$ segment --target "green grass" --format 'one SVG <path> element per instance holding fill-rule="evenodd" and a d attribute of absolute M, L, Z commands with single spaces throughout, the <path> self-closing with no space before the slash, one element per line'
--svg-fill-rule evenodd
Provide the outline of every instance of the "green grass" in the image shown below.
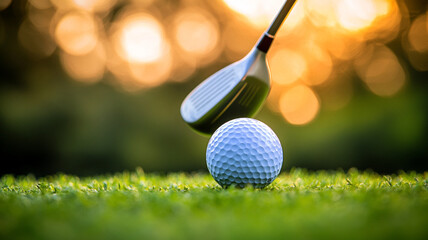
<path fill-rule="evenodd" d="M 385 176 L 374 173 L 351 171 L 313 172 L 297 169 L 288 173 L 284 173 L 269 186 L 262 190 L 249 188 L 241 189 L 221 189 L 208 174 L 172 174 L 165 176 L 145 174 L 141 171 L 113 175 L 82 178 L 65 175 L 60 175 L 38 179 L 31 176 L 18 177 L 8 176 L 2 177 L 0 183 L 0 239 L 217 239 L 403 239 L 428 239 L 428 174 L 407 173 Z"/>

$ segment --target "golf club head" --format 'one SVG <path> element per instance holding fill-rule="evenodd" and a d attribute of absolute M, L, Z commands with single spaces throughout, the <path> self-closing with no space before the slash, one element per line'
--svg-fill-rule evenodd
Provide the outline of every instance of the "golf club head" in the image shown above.
<path fill-rule="evenodd" d="M 231 119 L 243 117 L 253 117 L 258 111 L 267 97 L 270 90 L 270 74 L 266 58 L 266 53 L 254 48 L 246 57 L 220 70 L 208 78 L 199 85 L 186 97 L 181 106 L 181 114 L 184 121 L 192 128 L 199 133 L 205 135 L 210 135 L 220 126 Z"/>

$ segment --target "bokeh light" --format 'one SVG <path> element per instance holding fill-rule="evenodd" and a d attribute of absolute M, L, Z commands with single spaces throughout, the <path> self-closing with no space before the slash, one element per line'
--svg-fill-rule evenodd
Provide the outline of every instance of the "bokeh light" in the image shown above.
<path fill-rule="evenodd" d="M 365 43 L 360 41 L 359 40 L 345 35 L 345 36 L 337 34 L 332 34 L 331 36 L 330 34 L 331 39 L 336 39 L 333 41 L 329 41 L 331 42 L 326 43 L 326 47 L 333 57 L 340 60 L 344 61 L 351 60 L 357 56 L 360 53 L 364 51 Z"/>
<path fill-rule="evenodd" d="M 338 10 L 338 16 L 339 24 L 344 28 L 351 31 L 356 31 L 364 29 L 370 26 L 375 21 L 377 17 L 385 15 L 389 12 L 390 4 L 388 0 L 361 0 L 357 1 L 351 0 L 343 0 L 339 2 L 337 12 Z"/>
<path fill-rule="evenodd" d="M 110 10 L 119 1 L 115 0 L 50 0 L 51 3 L 58 9 L 67 11 L 68 10 L 81 10 L 89 12 L 105 12 Z M 46 0 L 40 0 L 43 3 L 34 3 L 34 5 L 45 5 Z M 32 2 L 36 2 L 39 1 L 39 0 L 32 0 Z"/>
<path fill-rule="evenodd" d="M 372 92 L 381 96 L 390 96 L 396 94 L 404 85 L 406 78 L 405 72 L 394 53 L 390 49 L 385 46 L 379 45 L 381 46 L 374 46 L 371 54 L 367 54 L 367 56 L 357 60 L 356 67 L 358 74 Z"/>
<path fill-rule="evenodd" d="M 225 44 L 225 48 L 223 51 L 227 58 L 231 61 L 235 61 L 241 58 L 247 54 L 249 50 L 253 47 L 258 38 L 258 34 L 252 31 L 248 31 L 245 21 L 242 21 L 242 19 L 231 19 L 229 23 L 224 27 L 222 40 L 223 40 Z"/>
<path fill-rule="evenodd" d="M 213 60 L 219 54 L 214 54 L 221 52 L 216 49 L 219 42 L 219 30 L 217 24 L 209 13 L 201 9 L 193 8 L 195 9 L 186 9 L 180 12 L 174 19 L 174 35 L 180 49 L 184 51 L 187 55 L 195 61 L 206 60 Z"/>
<path fill-rule="evenodd" d="M 63 66 L 67 73 L 75 79 L 84 82 L 90 83 L 98 81 L 103 77 L 105 69 L 106 59 L 106 54 L 104 49 L 101 44 L 98 44 L 93 50 L 83 55 L 72 55 L 64 52 L 60 54 L 60 59 Z"/>
<path fill-rule="evenodd" d="M 304 85 L 299 85 L 289 89 L 282 94 L 279 101 L 280 110 L 283 116 L 289 123 L 297 125 L 301 125 L 306 124 L 313 120 L 319 111 L 320 105 L 319 101 L 317 97 L 313 91 L 308 87 Z"/>
<path fill-rule="evenodd" d="M 412 24 L 409 31 L 408 36 L 408 40 L 412 49 L 417 51 L 420 52 L 428 52 L 428 19 L 426 14 L 424 14 L 415 19 Z"/>
<path fill-rule="evenodd" d="M 283 5 L 284 1 L 280 0 L 266 0 L 262 1 L 254 0 L 223 0 L 226 5 L 231 9 L 236 12 L 246 17 L 249 22 L 258 27 L 263 27 L 270 23 L 273 18 L 282 5 Z"/>
<path fill-rule="evenodd" d="M 52 6 L 52 4 L 50 0 L 30 0 L 28 1 L 30 5 L 36 8 L 41 10 L 51 8 Z"/>
<path fill-rule="evenodd" d="M 410 62 L 413 68 L 417 69 L 419 71 L 428 71 L 428 40 L 427 42 L 428 36 L 428 12 L 421 15 L 414 19 L 410 26 L 407 33 L 402 39 L 402 44 Z"/>
<path fill-rule="evenodd" d="M 145 63 L 154 62 L 160 59 L 166 50 L 166 44 L 163 29 L 159 22 L 151 15 L 144 13 L 129 15 L 121 21 L 118 32 L 118 36 L 116 44 L 116 49 L 123 58 L 128 61 L 134 63 Z"/>
<path fill-rule="evenodd" d="M 326 27 L 335 28 L 339 26 L 338 22 L 336 9 L 338 2 L 337 0 L 326 0 L 322 1 L 316 0 L 305 0 L 304 3 L 308 18 L 314 26 L 321 27 Z"/>
<path fill-rule="evenodd" d="M 278 35 L 280 36 L 283 34 L 288 34 L 292 33 L 293 29 L 301 24 L 301 23 L 305 18 L 305 13 L 304 2 L 302 1 L 297 1 L 294 6 L 292 12 L 290 12 L 288 18 L 287 16 L 287 21 L 285 21 L 283 25 L 284 25 L 285 31 L 280 31 Z M 273 19 L 274 14 L 271 18 Z"/>
<path fill-rule="evenodd" d="M 28 18 L 32 24 L 32 25 L 38 29 L 38 31 L 42 32 L 49 35 L 52 22 L 52 20 L 55 14 L 56 13 L 54 9 L 49 7 L 43 8 L 39 8 L 29 4 L 28 9 L 27 7 L 28 14 Z"/>
<path fill-rule="evenodd" d="M 115 21 L 111 28 L 111 33 L 109 42 L 112 44 L 108 49 L 107 67 L 115 76 L 123 88 L 129 91 L 134 91 L 143 88 L 154 87 L 163 83 L 169 79 L 173 66 L 170 43 L 167 39 L 163 26 L 156 17 L 138 8 L 126 8 L 118 15 L 120 15 Z"/>
<path fill-rule="evenodd" d="M 274 82 L 282 85 L 294 83 L 295 82 L 303 77 L 307 70 L 307 66 L 305 58 L 299 53 L 289 49 L 281 49 L 273 54 L 270 63 L 272 75 L 272 78 Z"/>
<path fill-rule="evenodd" d="M 315 86 L 316 85 L 320 85 L 326 82 L 329 78 L 332 72 L 333 64 L 332 60 L 329 54 L 324 50 L 318 46 L 314 44 L 307 46 L 305 53 L 306 56 L 311 56 L 307 58 L 308 71 L 305 78 L 303 78 L 303 82 L 309 85 Z"/>
<path fill-rule="evenodd" d="M 165 57 L 160 61 L 148 64 L 142 64 L 134 63 L 129 65 L 131 73 L 132 78 L 136 84 L 142 87 L 154 87 L 160 85 L 166 81 L 170 74 L 172 65 L 170 57 Z"/>
<path fill-rule="evenodd" d="M 116 1 L 117 0 L 73 0 L 73 1 L 77 7 L 87 11 L 91 11 L 98 12 L 106 11 L 110 10 L 111 7 L 115 5 Z"/>
<path fill-rule="evenodd" d="M 285 0 L 218 0 L 209 3 L 188 1 L 163 3 L 151 0 L 141 1 L 93 0 L 29 0 L 26 7 L 27 14 L 18 32 L 19 43 L 35 58 L 49 57 L 57 51 L 64 69 L 73 79 L 85 82 L 98 82 L 111 72 L 119 86 L 131 91 L 158 86 L 169 81 L 181 82 L 194 79 L 200 69 L 214 67 L 213 71 L 245 56 L 271 22 Z M 403 49 L 412 67 L 420 71 L 428 71 L 428 18 L 426 13 L 418 16 L 411 16 L 398 0 L 299 0 L 278 33 L 274 45 L 267 56 L 272 75 L 272 90 L 267 103 L 272 110 L 280 112 L 289 123 L 299 125 L 311 122 L 322 108 L 336 110 L 346 106 L 353 96 L 351 80 L 355 73 L 370 91 L 379 96 L 386 97 L 396 95 L 409 82 L 406 66 L 387 45 L 400 36 Z M 11 0 L 0 0 L 0 10 L 9 7 Z M 0 41 L 2 32 L 5 37 L 5 28 L 0 28 Z"/>
<path fill-rule="evenodd" d="M 70 12 L 61 18 L 55 29 L 55 37 L 58 44 L 63 50 L 69 54 L 74 55 L 81 55 L 86 54 L 93 50 L 97 44 L 98 40 L 98 31 L 97 24 L 93 16 L 82 12 Z"/>

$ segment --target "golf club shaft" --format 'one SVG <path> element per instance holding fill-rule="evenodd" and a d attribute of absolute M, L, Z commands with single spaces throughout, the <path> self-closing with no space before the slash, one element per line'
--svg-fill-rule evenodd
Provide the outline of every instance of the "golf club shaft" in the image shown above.
<path fill-rule="evenodd" d="M 262 51 L 266 53 L 269 49 L 277 32 L 294 5 L 297 0 L 286 0 L 282 8 L 275 18 L 274 20 L 268 29 L 260 39 L 257 45 L 257 48 Z"/>
<path fill-rule="evenodd" d="M 287 0 L 284 4 L 281 10 L 277 15 L 275 19 L 270 26 L 267 32 L 269 35 L 274 36 L 276 36 L 275 35 L 287 16 L 292 8 L 296 1 L 297 0 Z"/>

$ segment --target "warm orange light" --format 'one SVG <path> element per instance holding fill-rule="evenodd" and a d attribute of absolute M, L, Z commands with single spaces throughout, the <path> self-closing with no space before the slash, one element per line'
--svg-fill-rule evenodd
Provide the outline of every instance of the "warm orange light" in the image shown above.
<path fill-rule="evenodd" d="M 313 120 L 317 114 L 320 106 L 319 101 L 314 92 L 308 87 L 304 85 L 298 85 L 288 90 L 283 93 L 279 100 L 280 111 L 285 119 L 292 124 L 299 125 L 307 124 Z"/>
<path fill-rule="evenodd" d="M 127 62 L 119 56 L 117 52 L 113 47 L 112 45 L 106 45 L 106 57 L 107 55 L 106 64 L 106 68 L 114 75 L 116 80 L 124 90 L 135 91 L 141 89 L 141 87 L 136 85 L 137 84 L 133 84 L 135 81 L 131 75 L 129 67 L 129 63 Z"/>
<path fill-rule="evenodd" d="M 428 19 L 427 15 L 424 14 L 415 19 L 410 28 L 408 35 L 408 39 L 410 44 L 413 49 L 419 52 L 428 52 Z"/>
<path fill-rule="evenodd" d="M 332 71 L 333 65 L 330 55 L 320 47 L 314 44 L 307 44 L 307 49 L 306 53 L 308 65 L 307 72 L 306 76 L 303 79 L 304 82 L 309 85 L 319 85 L 325 83 L 329 77 Z"/>
<path fill-rule="evenodd" d="M 116 0 L 73 0 L 73 1 L 76 6 L 77 7 L 83 10 L 90 11 L 100 12 L 101 11 L 106 11 L 110 9 L 116 2 Z"/>
<path fill-rule="evenodd" d="M 374 21 L 377 17 L 385 15 L 389 13 L 391 4 L 389 0 L 357 0 L 359 1 L 351 0 L 340 0 L 337 10 L 338 12 L 338 20 L 340 25 L 344 28 L 351 31 L 358 31 L 369 27 Z"/>
<path fill-rule="evenodd" d="M 64 16 L 59 22 L 56 27 L 55 32 L 55 38 L 58 44 L 63 50 L 69 54 L 74 55 L 83 55 L 88 53 L 94 49 L 97 44 L 98 40 L 98 34 L 97 25 L 95 20 L 92 16 L 82 12 L 71 12 Z"/>
<path fill-rule="evenodd" d="M 294 28 L 300 24 L 305 17 L 304 1 L 296 1 L 295 5 L 287 18 L 284 23 L 282 29 L 286 29 L 283 31 L 279 30 L 278 35 L 285 34 L 290 34 Z"/>
<path fill-rule="evenodd" d="M 416 70 L 421 71 L 428 71 L 428 54 L 427 52 L 423 53 L 415 51 L 410 49 L 406 49 L 407 55 L 411 64 Z"/>
<path fill-rule="evenodd" d="M 272 76 L 272 80 L 277 83 L 283 85 L 290 84 L 297 81 L 303 77 L 307 70 L 307 64 L 305 58 L 298 52 L 283 48 L 273 53 L 272 52 L 272 56 L 269 61 L 271 69 Z"/>
<path fill-rule="evenodd" d="M 129 64 L 130 72 L 133 79 L 138 86 L 143 87 L 154 87 L 159 85 L 163 83 L 167 80 L 170 75 L 172 64 L 170 57 L 164 57 L 161 62 L 156 62 L 147 64 L 143 64 L 133 63 Z"/>
<path fill-rule="evenodd" d="M 194 4 L 189 1 L 172 9 L 153 0 L 123 2 L 116 0 L 28 0 L 27 14 L 18 33 L 19 43 L 36 57 L 47 57 L 56 50 L 55 41 L 60 49 L 60 58 L 66 72 L 77 80 L 89 82 L 101 79 L 107 69 L 125 89 L 133 90 L 160 85 L 166 81 L 183 81 L 191 77 L 197 69 L 216 61 L 218 66 L 225 65 L 245 56 L 282 7 L 286 0 L 222 0 L 223 4 L 216 4 L 204 9 L 205 4 Z M 321 99 L 327 109 L 337 109 L 345 105 L 352 96 L 352 84 L 346 80 L 354 68 L 369 90 L 380 96 L 389 96 L 398 92 L 405 85 L 406 73 L 394 53 L 382 45 L 378 46 L 372 43 L 386 44 L 397 37 L 407 25 L 400 14 L 407 14 L 395 0 L 298 0 L 277 36 L 274 44 L 268 55 L 272 76 L 273 88 L 268 101 L 272 108 L 282 113 L 291 124 L 304 124 L 311 121 L 317 114 Z M 416 18 L 402 39 L 405 52 L 414 68 L 421 71 L 428 69 L 428 18 L 426 14 Z M 0 0 L 0 9 L 7 7 L 12 0 Z M 100 43 L 105 53 L 100 55 Z M 112 24 L 106 24 L 112 19 Z"/>
<path fill-rule="evenodd" d="M 234 19 L 229 22 L 224 28 L 222 32 L 222 40 L 224 40 L 226 49 L 225 54 L 231 61 L 235 61 L 241 58 L 247 54 L 254 45 L 259 37 L 259 33 L 253 31 L 249 31 L 245 24 L 245 22 L 240 19 Z"/>
<path fill-rule="evenodd" d="M 174 58 L 172 62 L 172 67 L 170 80 L 176 82 L 181 82 L 185 81 L 194 74 L 196 70 L 197 64 L 195 61 L 190 61 L 186 60 L 186 56 L 183 56 L 183 54 L 177 53 L 173 54 Z"/>
<path fill-rule="evenodd" d="M 73 78 L 80 81 L 90 83 L 98 81 L 103 77 L 105 70 L 106 57 L 104 49 L 101 45 L 97 45 L 93 50 L 86 54 L 77 56 L 64 53 L 60 53 L 60 59 L 63 66 L 67 73 Z"/>
<path fill-rule="evenodd" d="M 325 46 L 332 55 L 334 57 L 341 60 L 349 60 L 354 58 L 359 54 L 364 51 L 365 43 L 360 41 L 359 39 L 347 36 L 335 34 L 331 36 L 331 37 L 329 41 L 325 44 Z"/>
<path fill-rule="evenodd" d="M 50 1 L 51 0 L 29 0 L 29 3 L 33 6 L 38 9 L 46 9 L 51 7 L 52 5 Z"/>
<path fill-rule="evenodd" d="M 378 14 L 376 18 L 372 23 L 370 27 L 362 31 L 364 40 L 369 41 L 375 38 L 378 42 L 385 43 L 397 38 L 397 37 L 400 32 L 400 25 L 402 17 L 401 12 L 397 3 L 396 0 L 385 0 L 378 3 Z"/>
<path fill-rule="evenodd" d="M 172 69 L 173 57 L 162 26 L 158 20 L 153 16 L 137 9 L 128 9 L 123 10 L 115 25 L 113 25 L 111 39 L 112 46 L 108 50 L 109 59 L 107 61 L 107 67 L 114 74 L 121 84 L 126 90 L 133 91 L 143 88 L 158 86 L 169 79 Z"/>
<path fill-rule="evenodd" d="M 371 57 L 362 60 L 356 64 L 359 75 L 362 79 L 367 85 L 370 90 L 374 93 L 381 96 L 391 96 L 397 93 L 404 85 L 406 79 L 406 75 L 402 67 L 394 53 L 388 48 L 384 46 L 376 46 L 373 53 Z"/>
<path fill-rule="evenodd" d="M 338 26 L 337 19 L 337 12 L 336 8 L 340 0 L 305 0 L 303 3 L 308 15 L 307 15 L 312 24 L 319 27 L 330 27 L 332 28 Z"/>
<path fill-rule="evenodd" d="M 193 58 L 195 59 L 207 58 L 216 48 L 219 42 L 219 30 L 217 24 L 209 13 L 201 9 L 196 8 L 192 9 L 188 9 L 184 10 L 178 14 L 175 19 L 174 34 L 179 47 Z"/>
<path fill-rule="evenodd" d="M 245 16 L 249 22 L 258 27 L 266 27 L 273 19 L 275 15 L 279 10 L 284 3 L 284 0 L 266 0 L 262 1 L 256 0 L 223 0 L 226 5 L 232 10 L 241 14 Z"/>
<path fill-rule="evenodd" d="M 143 13 L 135 13 L 125 17 L 120 23 L 117 37 L 115 40 L 115 47 L 119 54 L 127 61 L 133 63 L 148 63 L 155 62 L 161 59 L 164 54 L 168 51 L 168 45 L 165 39 L 162 27 L 158 21 L 151 15 Z"/>
<path fill-rule="evenodd" d="M 283 86 L 273 83 L 272 87 L 268 96 L 266 102 L 267 107 L 272 111 L 279 113 L 280 113 L 279 99 L 286 88 L 287 87 Z"/>
<path fill-rule="evenodd" d="M 257 13 L 258 1 L 254 0 L 224 0 L 225 3 L 228 7 L 237 12 L 244 15 L 256 15 Z"/>
<path fill-rule="evenodd" d="M 76 9 L 76 5 L 73 0 L 50 0 L 51 3 L 58 9 L 65 10 Z M 34 0 L 36 1 L 38 0 Z"/>

